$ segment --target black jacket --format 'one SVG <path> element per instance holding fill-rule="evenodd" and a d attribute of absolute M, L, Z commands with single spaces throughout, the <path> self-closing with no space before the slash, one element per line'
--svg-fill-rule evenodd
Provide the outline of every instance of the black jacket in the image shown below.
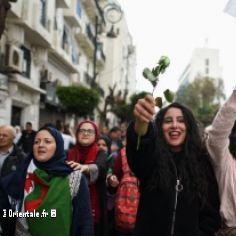
<path fill-rule="evenodd" d="M 151 189 L 146 187 L 150 179 L 155 166 L 154 162 L 151 161 L 155 158 L 153 154 L 155 146 L 154 145 L 155 136 L 153 127 L 150 124 L 148 132 L 142 139 L 138 151 L 137 148 L 137 136 L 134 131 L 133 124 L 131 124 L 128 129 L 127 134 L 127 148 L 126 148 L 129 165 L 139 179 L 141 184 L 140 186 L 141 194 L 140 203 L 138 211 L 134 235 L 137 236 L 149 235 L 162 236 L 170 236 L 173 217 L 173 213 L 175 201 L 175 193 L 176 173 L 173 172 L 171 183 L 173 182 L 173 188 L 166 190 Z M 193 199 L 189 194 L 183 182 L 184 190 L 179 193 L 174 228 L 174 236 L 213 236 L 220 226 L 219 201 L 217 183 L 211 168 L 208 174 L 209 182 L 208 197 L 204 206 L 200 206 L 200 202 L 197 197 Z M 180 168 L 177 161 L 176 166 L 178 170 Z"/>
<path fill-rule="evenodd" d="M 22 151 L 14 144 L 13 151 L 8 155 L 4 161 L 1 170 L 0 178 L 1 177 L 5 176 L 12 172 L 16 170 L 17 165 L 23 160 L 27 157 L 26 156 L 24 152 Z"/>
<path fill-rule="evenodd" d="M 31 134 L 30 132 L 29 134 L 25 129 L 24 131 L 23 129 L 22 134 L 17 144 L 17 146 L 21 147 L 21 148 L 27 155 L 31 153 L 32 152 L 33 144 L 34 139 L 36 135 L 36 131 L 32 130 Z"/>

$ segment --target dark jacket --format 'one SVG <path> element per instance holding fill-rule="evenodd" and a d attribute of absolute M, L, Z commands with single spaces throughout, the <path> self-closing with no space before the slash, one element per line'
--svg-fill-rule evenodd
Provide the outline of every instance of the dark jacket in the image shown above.
<path fill-rule="evenodd" d="M 16 170 L 17 165 L 23 160 L 27 157 L 26 156 L 24 152 L 23 152 L 14 144 L 13 150 L 7 157 L 4 161 L 1 169 L 0 176 L 1 177 L 5 176 L 12 172 Z"/>
<path fill-rule="evenodd" d="M 105 152 L 99 150 L 95 164 L 96 163 L 99 169 L 99 177 L 96 183 L 97 183 L 97 186 L 99 198 L 100 210 L 101 218 L 100 223 L 98 227 L 95 232 L 95 235 L 98 236 L 107 236 L 108 234 L 108 221 L 106 207 L 107 203 L 106 194 L 106 180 L 107 166 L 106 159 L 107 161 L 107 156 Z"/>
<path fill-rule="evenodd" d="M 19 146 L 26 154 L 30 154 L 32 152 L 33 144 L 34 139 L 36 134 L 36 130 L 35 132 L 33 129 L 31 133 L 28 133 L 25 129 L 24 131 L 23 129 L 22 134 L 17 144 L 17 146 Z"/>
<path fill-rule="evenodd" d="M 126 148 L 129 165 L 140 181 L 140 187 L 141 195 L 134 235 L 137 236 L 149 235 L 164 236 L 170 236 L 176 194 L 175 196 L 176 173 L 173 170 L 173 175 L 171 181 L 171 185 L 173 181 L 173 188 L 166 190 L 160 190 L 160 188 L 147 188 L 151 176 L 155 167 L 155 162 L 152 161 L 157 157 L 153 155 L 155 147 L 155 133 L 152 125 L 149 126 L 148 133 L 141 138 L 141 142 L 138 151 L 137 148 L 137 136 L 134 130 L 133 124 L 131 124 L 127 131 L 127 148 Z M 179 193 L 178 198 L 174 228 L 174 236 L 213 236 L 220 226 L 219 203 L 218 190 L 216 181 L 211 168 L 208 174 L 209 180 L 208 196 L 205 203 L 202 207 L 197 196 L 193 199 L 192 195 L 190 196 L 185 186 L 185 183 L 183 182 L 184 189 Z M 176 162 L 176 168 L 181 174 L 181 166 Z"/>
<path fill-rule="evenodd" d="M 18 168 L 15 172 L 1 179 L 0 184 L 0 230 L 2 227 L 3 233 L 0 233 L 1 236 L 14 236 L 16 224 L 16 217 L 3 217 L 4 210 L 8 212 L 9 209 L 13 209 L 9 202 L 8 196 L 10 196 L 17 201 L 21 209 L 23 203 L 24 191 L 24 183 L 26 175 L 27 168 L 30 162 L 28 157 Z M 90 204 L 90 199 L 88 187 L 86 178 L 82 175 L 78 192 L 72 200 L 72 209 L 73 207 L 72 218 L 71 232 L 70 236 L 93 236 L 93 227 L 91 211 Z M 42 230 L 42 236 L 43 234 L 43 228 Z"/>
<path fill-rule="evenodd" d="M 103 151 L 98 151 L 96 159 L 94 164 L 96 164 L 98 168 L 99 175 L 98 178 L 95 183 L 96 183 L 97 197 L 98 195 L 99 200 L 100 218 L 101 216 L 99 224 L 95 224 L 95 236 L 107 236 L 108 234 L 108 223 L 106 207 L 107 202 L 106 197 L 106 180 L 107 166 L 106 159 L 107 161 L 107 156 L 105 152 Z M 66 157 L 70 157 L 68 160 L 78 161 L 76 156 L 77 150 L 76 152 L 76 147 L 74 147 L 68 151 L 68 156 Z"/>

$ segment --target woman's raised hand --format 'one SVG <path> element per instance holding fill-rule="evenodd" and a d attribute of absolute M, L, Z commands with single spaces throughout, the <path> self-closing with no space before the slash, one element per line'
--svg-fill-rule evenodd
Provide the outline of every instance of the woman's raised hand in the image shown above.
<path fill-rule="evenodd" d="M 140 135 L 144 135 L 147 131 L 148 123 L 153 120 L 153 117 L 155 113 L 155 101 L 152 95 L 146 95 L 144 98 L 140 99 L 139 99 L 134 108 L 134 110 L 133 112 L 136 119 L 135 124 L 135 129 L 136 133 Z"/>

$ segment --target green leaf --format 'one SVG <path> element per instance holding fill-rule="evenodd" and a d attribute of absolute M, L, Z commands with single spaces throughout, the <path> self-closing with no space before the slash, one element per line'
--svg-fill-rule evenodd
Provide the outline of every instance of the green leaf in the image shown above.
<path fill-rule="evenodd" d="M 159 65 L 163 65 L 165 69 L 166 68 L 170 65 L 170 59 L 166 56 L 161 56 L 161 58 L 160 58 L 158 63 Z"/>
<path fill-rule="evenodd" d="M 165 99 L 169 102 L 171 103 L 174 99 L 174 93 L 168 89 L 167 88 L 164 92 Z"/>
<path fill-rule="evenodd" d="M 162 99 L 161 97 L 157 97 L 155 100 L 156 107 L 157 106 L 160 108 L 162 108 L 163 104 Z"/>
<path fill-rule="evenodd" d="M 144 78 L 148 79 L 148 75 L 151 73 L 152 73 L 150 69 L 148 68 L 144 68 L 143 73 Z"/>
<path fill-rule="evenodd" d="M 145 68 L 143 71 L 143 76 L 151 82 L 154 81 L 158 80 L 157 79 L 153 74 L 152 72 L 149 68 Z"/>
<path fill-rule="evenodd" d="M 153 68 L 152 71 L 153 75 L 156 77 L 158 77 L 160 72 L 159 70 L 159 66 L 157 66 Z"/>
<path fill-rule="evenodd" d="M 165 72 L 166 68 L 164 65 L 161 65 L 160 68 L 160 73 L 164 74 L 163 73 Z"/>
<path fill-rule="evenodd" d="M 74 113 L 81 117 L 93 114 L 94 110 L 97 106 L 99 103 L 99 99 L 100 97 L 97 91 L 93 89 L 90 89 L 84 86 L 78 86 L 73 85 L 69 86 L 58 86 L 56 92 L 57 95 L 60 101 L 69 113 Z"/>

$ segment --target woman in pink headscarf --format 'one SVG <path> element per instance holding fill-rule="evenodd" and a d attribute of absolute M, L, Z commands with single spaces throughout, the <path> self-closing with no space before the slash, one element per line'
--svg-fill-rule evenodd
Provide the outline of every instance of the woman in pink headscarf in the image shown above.
<path fill-rule="evenodd" d="M 80 123 L 76 131 L 76 146 L 69 150 L 67 158 L 68 163 L 71 167 L 75 169 L 80 169 L 84 173 L 87 178 L 90 192 L 91 204 L 92 211 L 94 223 L 95 236 L 107 236 L 107 226 L 106 203 L 106 173 L 107 169 L 106 162 L 107 157 L 105 152 L 98 150 L 97 141 L 99 136 L 99 132 L 97 127 L 95 123 L 89 120 L 85 120 Z"/>

